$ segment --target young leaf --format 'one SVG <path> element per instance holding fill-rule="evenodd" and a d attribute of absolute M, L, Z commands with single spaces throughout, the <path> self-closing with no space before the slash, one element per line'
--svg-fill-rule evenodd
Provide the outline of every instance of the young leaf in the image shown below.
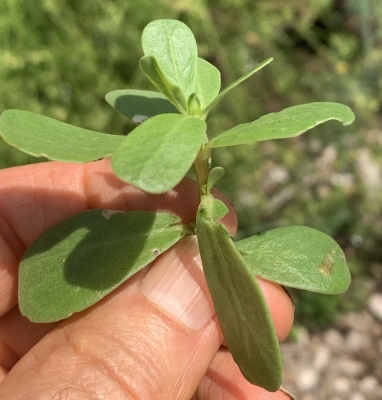
<path fill-rule="evenodd" d="M 112 159 L 112 164 L 114 171 L 118 177 L 150 193 L 162 193 L 171 189 L 181 181 L 192 165 L 205 139 L 206 125 L 204 121 L 193 117 L 176 114 L 163 114 L 151 118 L 132 131 L 114 153 Z"/>
<path fill-rule="evenodd" d="M 302 226 L 291 226 L 273 229 L 240 241 L 236 242 L 235 245 L 254 274 L 259 277 L 287 286 L 317 292 L 329 294 L 337 294 L 345 292 L 349 287 L 351 278 L 342 249 L 332 238 L 317 230 Z"/>
<path fill-rule="evenodd" d="M 170 82 L 175 86 L 179 87 L 187 99 L 195 90 L 197 63 L 197 46 L 195 38 L 188 26 L 177 20 L 161 19 L 150 22 L 144 29 L 142 35 L 142 45 L 145 56 L 151 56 L 155 58 L 167 79 Z"/>
<path fill-rule="evenodd" d="M 188 115 L 193 116 L 199 118 L 202 114 L 202 107 L 199 99 L 196 93 L 193 93 L 189 96 L 188 101 Z"/>
<path fill-rule="evenodd" d="M 198 97 L 201 103 L 202 109 L 205 109 L 218 95 L 220 90 L 221 82 L 221 75 L 219 70 L 214 66 L 202 58 L 197 58 L 197 71 L 196 86 L 195 90 Z"/>
<path fill-rule="evenodd" d="M 134 123 L 139 124 L 156 115 L 167 113 L 178 113 L 178 111 L 175 107 L 162 93 L 150 91 L 126 89 L 127 90 L 116 90 L 108 93 L 105 98 L 108 103 L 120 112 L 132 120 Z"/>
<path fill-rule="evenodd" d="M 143 71 L 149 79 L 157 88 L 161 92 L 184 114 L 186 114 L 188 106 L 186 98 L 184 94 L 180 88 L 172 83 L 167 77 L 162 70 L 160 66 L 155 58 L 150 56 L 145 56 L 140 59 L 140 66 Z"/>
<path fill-rule="evenodd" d="M 207 194 L 210 194 L 213 187 L 216 183 L 217 182 L 224 176 L 225 172 L 224 168 L 220 167 L 214 167 L 210 172 L 208 176 L 207 185 Z"/>
<path fill-rule="evenodd" d="M 94 304 L 177 242 L 188 232 L 179 222 L 179 218 L 170 214 L 138 211 L 124 212 L 105 210 L 92 210 L 77 214 L 63 221 L 44 233 L 28 248 L 21 261 L 19 274 L 19 304 L 21 312 L 33 322 L 52 322 L 65 318 Z"/>
<path fill-rule="evenodd" d="M 124 136 L 111 135 L 92 131 L 73 126 L 48 117 L 30 112 L 18 110 L 8 110 L 3 112 L 0 118 L 0 136 L 10 145 L 28 154 L 38 157 L 45 157 L 52 160 L 71 162 L 87 162 L 110 156 L 114 150 L 123 140 Z"/>
<path fill-rule="evenodd" d="M 283 110 L 277 113 L 271 113 L 263 116 L 253 122 L 239 125 L 214 137 L 207 145 L 208 149 L 219 147 L 232 146 L 252 143 L 265 140 L 295 137 L 316 126 L 330 120 L 338 120 L 344 125 L 348 125 L 353 122 L 355 117 L 350 108 L 342 104 L 326 102 L 319 102 L 294 106 Z"/>
<path fill-rule="evenodd" d="M 228 347 L 245 378 L 251 383 L 262 387 L 269 391 L 275 391 L 279 389 L 282 377 L 282 362 L 278 342 L 273 323 L 267 304 L 259 285 L 243 258 L 234 245 L 225 227 L 215 220 L 220 201 L 214 199 L 210 196 L 203 196 L 197 215 L 196 226 L 200 251 L 204 272 L 221 328 Z"/>
<path fill-rule="evenodd" d="M 270 63 L 273 59 L 274 58 L 269 58 L 261 63 L 256 67 L 247 73 L 231 84 L 218 95 L 208 106 L 205 110 L 204 114 L 206 117 L 211 110 L 214 106 L 215 106 L 225 97 L 237 86 L 241 83 L 246 80 L 254 74 Z"/>

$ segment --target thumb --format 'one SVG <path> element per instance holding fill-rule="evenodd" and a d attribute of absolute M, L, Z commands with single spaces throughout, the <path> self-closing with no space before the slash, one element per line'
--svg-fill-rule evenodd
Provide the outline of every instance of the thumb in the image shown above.
<path fill-rule="evenodd" d="M 151 267 L 143 271 L 92 308 L 73 316 L 52 331 L 24 356 L 3 381 L 0 391 L 0 398 L 32 400 L 46 398 L 58 398 L 64 393 L 67 397 L 84 399 L 105 398 L 109 400 L 124 398 L 153 399 L 184 399 L 191 398 L 218 349 L 222 340 L 202 271 L 198 248 L 195 237 L 186 237 L 170 250 L 159 257 Z"/>

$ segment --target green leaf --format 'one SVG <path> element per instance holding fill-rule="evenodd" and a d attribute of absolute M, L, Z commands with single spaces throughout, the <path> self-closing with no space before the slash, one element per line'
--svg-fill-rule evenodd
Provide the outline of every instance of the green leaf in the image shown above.
<path fill-rule="evenodd" d="M 214 66 L 207 61 L 201 58 L 197 58 L 197 70 L 196 89 L 196 93 L 201 103 L 202 108 L 205 109 L 218 95 L 220 90 L 221 82 L 221 75 L 219 70 Z"/>
<path fill-rule="evenodd" d="M 345 292 L 349 288 L 351 277 L 345 260 L 345 256 L 339 245 L 331 238 L 325 234 L 312 228 L 301 226 L 279 227 L 234 243 L 248 265 L 256 276 L 287 286 L 327 294 L 336 294 Z"/>
<path fill-rule="evenodd" d="M 184 94 L 180 88 L 169 81 L 167 77 L 163 72 L 160 67 L 156 59 L 152 57 L 147 56 L 140 59 L 140 66 L 143 71 L 150 80 L 157 88 L 161 92 L 183 113 L 186 114 L 188 106 L 187 101 Z"/>
<path fill-rule="evenodd" d="M 221 201 L 213 197 L 213 195 L 202 195 L 202 201 L 198 211 L 200 215 L 207 219 L 211 219 L 216 221 L 224 217 L 229 211 L 225 204 Z"/>
<path fill-rule="evenodd" d="M 105 96 L 107 102 L 120 112 L 132 120 L 134 123 L 139 124 L 156 115 L 167 113 L 177 113 L 178 111 L 175 107 L 162 93 L 150 91 L 126 89 L 128 90 L 118 90 L 110 92 Z"/>
<path fill-rule="evenodd" d="M 199 99 L 196 93 L 192 93 L 188 99 L 188 115 L 193 116 L 198 118 L 199 117 L 202 115 L 202 107 Z"/>
<path fill-rule="evenodd" d="M 214 106 L 215 106 L 225 97 L 237 86 L 241 83 L 246 80 L 254 74 L 270 63 L 273 59 L 274 58 L 269 58 L 261 63 L 256 67 L 235 81 L 231 84 L 218 95 L 208 106 L 205 111 L 204 115 L 208 115 L 208 114 Z"/>
<path fill-rule="evenodd" d="M 56 160 L 70 162 L 86 162 L 106 157 L 111 155 L 116 147 L 123 141 L 124 136 L 111 135 L 92 131 L 73 126 L 48 117 L 30 112 L 18 110 L 8 110 L 3 112 L 0 118 L 0 136 L 10 145 L 28 154 L 38 157 L 45 157 L 51 160 Z"/>
<path fill-rule="evenodd" d="M 33 322 L 51 322 L 66 318 L 75 312 L 83 310 L 94 304 L 177 242 L 187 231 L 184 226 L 178 224 L 179 218 L 170 214 L 138 211 L 128 212 L 105 210 L 92 210 L 77 214 L 53 227 L 42 235 L 28 248 L 21 261 L 19 275 L 19 304 L 21 312 Z"/>
<path fill-rule="evenodd" d="M 197 215 L 196 226 L 200 251 L 204 272 L 221 328 L 228 347 L 245 378 L 251 383 L 262 387 L 269 391 L 275 391 L 279 389 L 282 377 L 282 362 L 278 342 L 273 323 L 267 304 L 260 287 L 252 273 L 230 238 L 229 234 L 223 225 L 215 221 L 216 209 L 216 200 L 212 202 L 209 196 L 203 196 Z"/>
<path fill-rule="evenodd" d="M 112 159 L 112 166 L 117 176 L 126 181 L 150 193 L 162 193 L 171 189 L 181 181 L 192 165 L 205 139 L 206 125 L 204 121 L 193 117 L 176 114 L 163 114 L 151 118 L 132 131 L 114 153 Z"/>
<path fill-rule="evenodd" d="M 150 22 L 144 29 L 142 35 L 142 45 L 145 56 L 151 56 L 155 58 L 167 79 L 170 82 L 175 86 L 179 87 L 187 99 L 191 94 L 195 92 L 195 87 L 197 68 L 197 46 L 195 38 L 192 32 L 187 25 L 177 20 L 164 19 L 161 19 Z"/>
<path fill-rule="evenodd" d="M 209 142 L 207 147 L 211 148 L 240 145 L 266 140 L 288 138 L 297 136 L 318 125 L 330 120 L 337 120 L 341 122 L 345 125 L 352 123 L 355 117 L 350 108 L 342 104 L 326 102 L 320 102 L 294 106 L 283 110 L 277 113 L 271 113 L 264 116 L 253 122 L 239 125 L 218 135 Z"/>
<path fill-rule="evenodd" d="M 224 168 L 220 167 L 214 167 L 210 172 L 208 176 L 207 185 L 207 193 L 210 194 L 213 187 L 216 183 L 217 182 L 224 176 L 225 172 Z"/>

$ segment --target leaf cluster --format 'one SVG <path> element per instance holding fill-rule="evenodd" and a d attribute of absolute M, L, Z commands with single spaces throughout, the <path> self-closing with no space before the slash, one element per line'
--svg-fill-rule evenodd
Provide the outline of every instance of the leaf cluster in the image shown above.
<path fill-rule="evenodd" d="M 48 322 L 65 318 L 92 305 L 176 243 L 184 236 L 197 233 L 206 279 L 226 342 L 244 376 L 252 383 L 273 391 L 279 390 L 282 374 L 282 363 L 276 335 L 267 304 L 255 277 L 259 277 L 290 287 L 331 294 L 345 292 L 351 282 L 343 251 L 333 239 L 314 229 L 298 226 L 274 229 L 237 242 L 233 241 L 226 229 L 219 221 L 227 212 L 225 205 L 213 197 L 212 188 L 224 173 L 222 168 L 210 169 L 212 152 L 217 148 L 251 144 L 260 141 L 294 137 L 328 120 L 337 120 L 346 125 L 353 121 L 354 115 L 347 106 L 335 103 L 313 103 L 291 107 L 279 112 L 266 115 L 252 122 L 236 126 L 209 139 L 206 120 L 211 110 L 237 86 L 271 62 L 271 57 L 221 91 L 220 72 L 214 65 L 199 57 L 195 37 L 186 25 L 176 20 L 156 20 L 146 26 L 142 35 L 143 56 L 139 63 L 142 70 L 158 91 L 120 90 L 106 94 L 106 101 L 138 125 L 128 136 L 109 135 L 72 126 L 40 115 L 20 110 L 7 110 L 0 116 L 0 134 L 7 143 L 29 154 L 67 162 L 88 162 L 110 156 L 114 173 L 121 179 L 150 193 L 163 193 L 175 187 L 193 166 L 198 182 L 200 201 L 195 224 L 184 225 L 175 216 L 164 213 L 136 212 L 123 213 L 106 210 L 94 210 L 78 214 L 62 222 L 39 237 L 25 253 L 20 265 L 19 305 L 22 313 L 35 322 Z"/>

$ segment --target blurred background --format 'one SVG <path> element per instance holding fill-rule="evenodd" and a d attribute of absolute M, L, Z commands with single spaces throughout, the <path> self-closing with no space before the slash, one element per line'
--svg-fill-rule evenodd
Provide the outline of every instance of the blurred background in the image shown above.
<path fill-rule="evenodd" d="M 290 341 L 303 337 L 323 337 L 333 325 L 341 335 L 349 334 L 350 327 L 340 321 L 363 312 L 374 293 L 374 303 L 382 289 L 382 62 L 382 0 L 159 0 L 155 1 L 101 0 L 86 1 L 68 0 L 0 0 L 0 113 L 10 107 L 40 113 L 84 128 L 116 134 L 127 134 L 134 126 L 105 102 L 104 95 L 109 91 L 126 88 L 154 89 L 137 66 L 142 53 L 139 40 L 144 26 L 153 19 L 164 18 L 178 19 L 189 25 L 197 39 L 200 55 L 221 70 L 223 88 L 268 57 L 275 57 L 272 63 L 236 89 L 209 115 L 209 132 L 212 136 L 237 124 L 252 121 L 264 114 L 297 104 L 319 101 L 341 102 L 351 107 L 356 115 L 356 122 L 346 128 L 337 122 L 329 122 L 297 138 L 215 150 L 213 163 L 226 167 L 226 174 L 218 186 L 236 205 L 240 222 L 238 238 L 283 225 L 306 225 L 323 231 L 335 238 L 345 251 L 353 277 L 351 288 L 344 296 L 326 296 L 302 292 L 293 292 L 296 302 L 296 326 Z M 15 150 L 0 141 L 0 168 L 39 161 Z M 382 380 L 382 364 L 368 366 L 360 379 L 370 375 Z M 379 346 L 382 354 L 382 340 L 371 346 Z"/>

